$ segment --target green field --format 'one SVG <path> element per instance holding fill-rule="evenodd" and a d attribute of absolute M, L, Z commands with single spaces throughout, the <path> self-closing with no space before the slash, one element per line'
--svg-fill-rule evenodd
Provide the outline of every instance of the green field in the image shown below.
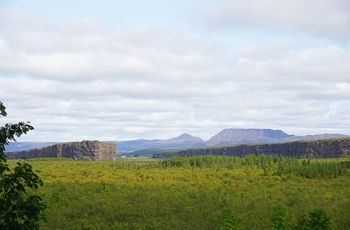
<path fill-rule="evenodd" d="M 28 161 L 38 173 L 44 182 L 44 186 L 37 191 L 43 198 L 48 207 L 45 214 L 46 220 L 41 223 L 41 229 L 185 229 L 292 229 L 311 211 L 321 209 L 331 218 L 331 229 L 350 229 L 350 158 L 305 161 L 289 158 L 274 157 L 265 155 L 258 157 L 250 155 L 244 158 L 221 156 L 206 156 L 191 158 L 178 158 L 159 161 L 128 160 L 89 162 L 74 161 L 69 159 L 33 159 Z M 16 161 L 8 161 L 12 168 Z"/>

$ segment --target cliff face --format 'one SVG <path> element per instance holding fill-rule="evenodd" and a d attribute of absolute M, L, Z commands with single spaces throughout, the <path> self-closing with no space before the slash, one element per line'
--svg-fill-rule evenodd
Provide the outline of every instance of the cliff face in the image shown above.
<path fill-rule="evenodd" d="M 111 160 L 116 160 L 116 144 L 105 143 L 98 141 L 83 141 L 81 142 L 73 142 L 53 145 L 41 148 L 27 150 L 16 152 L 10 152 L 6 153 L 8 159 L 15 159 L 38 158 L 72 158 L 78 160 L 100 160 L 104 159 Z"/>
<path fill-rule="evenodd" d="M 159 153 L 152 156 L 155 158 L 165 158 L 177 156 L 187 156 L 210 155 L 222 155 L 237 156 L 241 157 L 246 155 L 253 154 L 258 155 L 263 154 L 272 155 L 274 154 L 284 156 L 293 156 L 309 158 L 330 158 L 345 157 L 350 156 L 350 138 L 343 139 L 331 139 L 327 140 L 307 141 L 299 141 L 286 143 L 274 144 L 245 145 L 215 148 L 191 149 L 183 150 L 178 152 L 172 153 Z"/>

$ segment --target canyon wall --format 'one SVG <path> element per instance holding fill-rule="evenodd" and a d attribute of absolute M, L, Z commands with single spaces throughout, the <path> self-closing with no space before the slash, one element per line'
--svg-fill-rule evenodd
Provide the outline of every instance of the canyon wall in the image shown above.
<path fill-rule="evenodd" d="M 105 143 L 98 141 L 83 141 L 81 142 L 72 142 L 60 144 L 56 144 L 42 148 L 38 148 L 26 150 L 15 152 L 7 152 L 6 154 L 8 159 L 17 159 L 40 158 L 72 158 L 78 160 L 114 160 L 116 159 L 116 144 Z"/>

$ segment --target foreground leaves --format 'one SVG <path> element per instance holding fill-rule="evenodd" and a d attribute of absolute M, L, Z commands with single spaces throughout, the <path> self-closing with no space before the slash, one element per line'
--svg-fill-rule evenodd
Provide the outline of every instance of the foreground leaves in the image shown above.
<path fill-rule="evenodd" d="M 2 127 L 0 127 L 0 229 L 7 230 L 28 229 L 39 229 L 39 221 L 42 217 L 41 213 L 46 209 L 46 205 L 43 202 L 41 197 L 37 195 L 27 195 L 27 189 L 38 189 L 38 187 L 43 185 L 43 182 L 35 172 L 30 164 L 23 162 L 17 162 L 17 163 L 12 172 L 8 164 L 5 153 L 5 146 L 11 141 L 15 141 L 17 136 L 18 137 L 34 129 L 29 123 L 20 122 L 16 124 L 6 124 Z M 1 101 L 0 104 L 0 116 L 7 116 L 6 108 Z"/>

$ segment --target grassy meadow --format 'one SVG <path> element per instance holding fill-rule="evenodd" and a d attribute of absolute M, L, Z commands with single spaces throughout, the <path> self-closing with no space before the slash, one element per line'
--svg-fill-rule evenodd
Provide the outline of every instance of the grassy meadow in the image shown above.
<path fill-rule="evenodd" d="M 74 161 L 70 159 L 35 159 L 27 160 L 39 174 L 44 183 L 37 191 L 43 198 L 48 207 L 44 215 L 46 220 L 41 222 L 41 229 L 159 229 L 293 229 L 308 218 L 307 214 L 314 210 L 322 209 L 330 219 L 331 229 L 350 229 L 350 158 L 334 159 L 302 160 L 262 155 L 258 157 L 250 155 L 244 158 L 221 156 L 209 156 L 176 158 L 160 160 L 143 159 L 108 161 Z M 17 162 L 12 160 L 8 162 L 12 166 Z"/>

